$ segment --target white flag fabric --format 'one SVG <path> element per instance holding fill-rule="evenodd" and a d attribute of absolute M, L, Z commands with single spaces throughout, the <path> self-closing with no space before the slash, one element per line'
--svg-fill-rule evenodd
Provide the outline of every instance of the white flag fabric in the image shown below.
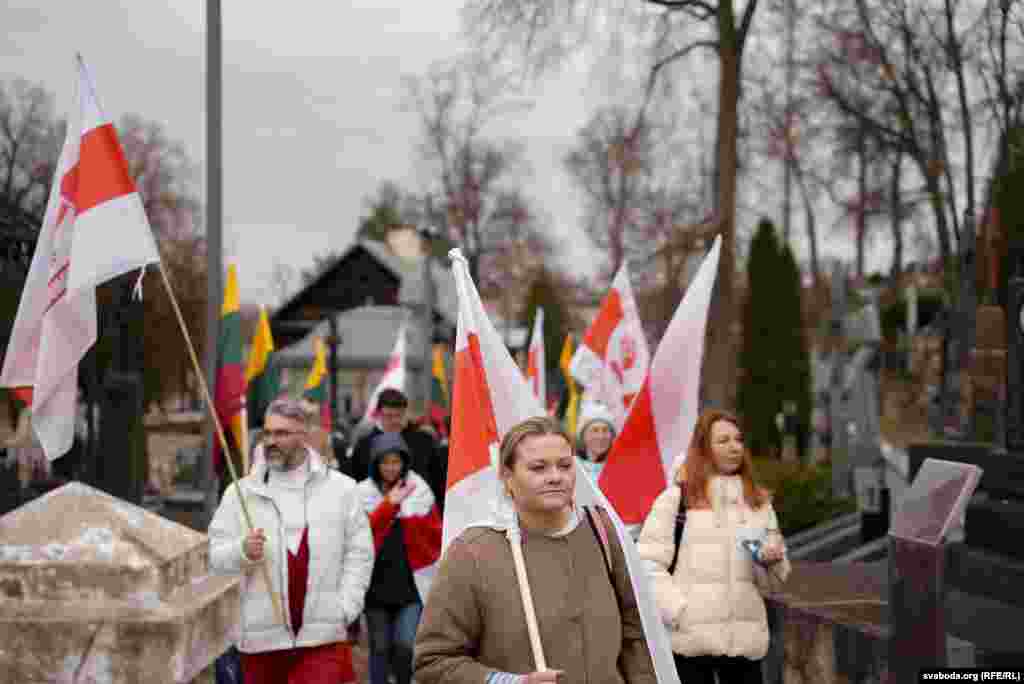
<path fill-rule="evenodd" d="M 528 352 L 527 369 L 527 377 L 532 390 L 542 406 L 546 408 L 546 361 L 544 341 L 544 308 L 538 308 L 535 315 L 533 328 Z"/>
<path fill-rule="evenodd" d="M 450 253 L 459 302 L 452 412 L 452 429 L 443 526 L 443 550 L 467 527 L 481 525 L 504 530 L 515 522 L 512 504 L 500 485 L 497 460 L 499 441 L 512 426 L 530 417 L 546 414 L 487 315 L 471 278 L 465 257 L 456 249 Z M 644 631 L 659 682 L 679 684 L 666 628 L 655 605 L 646 568 L 620 518 L 593 482 L 577 464 L 575 500 L 579 506 L 600 505 L 607 511 L 624 554 L 636 597 Z"/>
<path fill-rule="evenodd" d="M 639 392 L 648 371 L 651 356 L 630 282 L 628 267 L 624 263 L 613 279 L 611 288 L 605 297 L 595 318 L 586 332 L 571 361 L 570 370 L 576 380 L 582 384 L 591 398 L 607 406 L 613 415 L 616 429 L 620 431 L 630 405 Z"/>
<path fill-rule="evenodd" d="M 652 360 L 649 375 L 631 406 L 625 424 L 614 442 L 598 481 L 600 488 L 625 522 L 632 524 L 643 524 L 655 499 L 665 488 L 686 455 L 698 415 L 699 390 L 705 334 L 721 250 L 721 239 L 719 235 L 704 259 L 675 312 Z"/>
<path fill-rule="evenodd" d="M 105 118 L 98 104 L 92 79 L 82 59 L 77 58 L 77 95 L 68 116 L 67 134 L 58 161 L 42 225 L 0 376 L 0 387 L 33 386 L 32 424 L 50 461 L 67 453 L 73 442 L 77 395 L 77 370 L 80 360 L 97 339 L 95 287 L 105 281 L 160 259 L 113 125 Z"/>
<path fill-rule="evenodd" d="M 367 409 L 361 422 L 367 424 L 376 420 L 379 412 L 378 402 L 381 392 L 385 389 L 395 389 L 404 392 L 406 379 L 406 323 L 402 323 L 399 329 L 394 347 L 389 357 L 386 368 L 367 405 Z"/>

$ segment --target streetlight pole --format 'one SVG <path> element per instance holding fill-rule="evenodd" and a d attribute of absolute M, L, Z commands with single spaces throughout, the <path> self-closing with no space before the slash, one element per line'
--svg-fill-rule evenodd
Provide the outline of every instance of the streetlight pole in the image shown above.
<path fill-rule="evenodd" d="M 421 357 L 421 386 L 424 414 L 428 413 L 432 392 L 432 379 L 431 366 L 434 332 L 434 311 L 436 307 L 437 292 L 432 272 L 433 262 L 433 240 L 435 232 L 432 225 L 428 223 L 421 231 L 425 251 L 423 262 L 424 291 L 422 312 L 423 318 L 422 322 Z"/>
<path fill-rule="evenodd" d="M 220 0 L 206 0 L 207 41 L 206 62 L 206 94 L 207 98 L 206 139 L 206 238 L 208 289 L 206 343 L 206 372 L 208 387 L 215 388 L 216 363 L 222 293 L 222 223 L 223 219 L 222 190 L 222 25 Z M 206 457 L 202 459 L 202 485 L 205 491 L 204 521 L 207 526 L 217 505 L 218 488 L 212 458 L 216 436 L 211 415 L 205 425 Z"/>

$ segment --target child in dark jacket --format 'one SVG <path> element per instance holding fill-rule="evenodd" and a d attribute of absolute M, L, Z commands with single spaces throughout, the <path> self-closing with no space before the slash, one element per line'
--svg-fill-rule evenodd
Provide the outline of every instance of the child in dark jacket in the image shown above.
<path fill-rule="evenodd" d="M 430 486 L 410 468 L 410 452 L 400 433 L 385 432 L 375 436 L 372 443 L 369 476 L 357 485 L 370 520 L 375 549 L 374 568 L 364 610 L 369 631 L 370 653 L 369 663 L 371 684 L 387 684 L 389 670 L 398 684 L 407 684 L 411 681 L 413 649 L 416 630 L 433 571 L 440 556 L 442 533 L 442 522 Z"/>

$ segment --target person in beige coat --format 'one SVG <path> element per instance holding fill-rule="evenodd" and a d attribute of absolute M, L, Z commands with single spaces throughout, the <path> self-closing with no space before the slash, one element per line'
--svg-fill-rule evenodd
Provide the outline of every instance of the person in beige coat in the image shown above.
<path fill-rule="evenodd" d="M 754 485 L 750 453 L 745 449 L 737 418 L 719 410 L 709 410 L 699 417 L 684 466 L 677 471 L 676 482 L 656 499 L 640 533 L 639 554 L 649 562 L 656 602 L 669 631 L 680 679 L 687 684 L 714 684 L 716 672 L 721 684 L 760 684 L 762 680 L 760 661 L 767 653 L 770 636 L 762 593 L 780 588 L 790 571 L 776 516 L 766 491 Z M 673 573 L 668 574 L 673 558 L 676 517 L 684 498 L 686 519 Z"/>
<path fill-rule="evenodd" d="M 523 551 L 542 644 L 550 671 L 536 672 L 510 544 L 504 532 L 487 525 L 469 527 L 452 542 L 443 558 L 426 603 L 415 642 L 414 675 L 417 684 L 624 684 L 655 684 L 655 675 L 623 551 L 603 510 L 593 519 L 573 505 L 576 471 L 572 441 L 556 419 L 539 416 L 520 423 L 507 433 L 500 447 L 501 476 L 523 531 Z M 608 532 L 610 563 L 606 564 L 598 523 Z"/>

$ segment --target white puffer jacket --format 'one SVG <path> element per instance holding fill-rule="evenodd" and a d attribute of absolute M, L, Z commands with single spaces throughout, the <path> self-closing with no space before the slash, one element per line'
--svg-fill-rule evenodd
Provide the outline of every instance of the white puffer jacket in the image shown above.
<path fill-rule="evenodd" d="M 739 477 L 714 477 L 710 484 L 712 509 L 687 511 L 687 518 L 674 574 L 670 577 L 667 571 L 672 559 L 675 521 L 681 498 L 681 489 L 675 485 L 669 487 L 655 501 L 642 529 L 638 544 L 639 553 L 647 562 L 653 581 L 656 602 L 669 629 L 673 652 L 685 656 L 713 655 L 760 659 L 766 655 L 770 636 L 761 592 L 780 587 L 790 572 L 789 560 L 785 558 L 769 570 L 755 563 L 742 544 L 743 538 L 750 538 L 750 530 L 778 529 L 776 515 L 770 503 L 755 511 L 750 508 L 742 497 L 742 485 Z"/>
<path fill-rule="evenodd" d="M 309 530 L 309 577 L 301 631 L 295 636 L 290 625 L 282 624 L 268 594 L 260 565 L 247 560 L 242 553 L 242 544 L 247 531 L 235 484 L 228 487 L 209 527 L 210 569 L 221 574 L 243 573 L 241 636 L 237 646 L 241 652 L 254 653 L 326 644 L 347 640 L 347 626 L 360 615 L 372 573 L 374 550 L 369 523 L 354 480 L 327 467 L 315 451 L 310 450 L 311 475 L 306 485 L 306 513 Z M 288 608 L 287 551 L 282 517 L 265 484 L 266 464 L 255 465 L 250 474 L 239 481 L 254 527 L 263 529 L 266 535 L 265 556 L 271 563 L 270 570 L 275 591 L 281 596 L 287 621 Z"/>

